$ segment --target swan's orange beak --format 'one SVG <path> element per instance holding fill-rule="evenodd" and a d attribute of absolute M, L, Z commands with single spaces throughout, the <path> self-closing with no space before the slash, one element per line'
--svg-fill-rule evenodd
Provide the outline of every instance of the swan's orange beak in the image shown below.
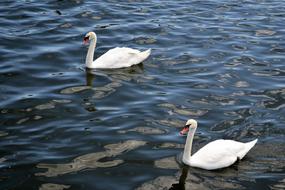
<path fill-rule="evenodd" d="M 83 42 L 84 45 L 87 45 L 89 40 L 89 37 L 84 37 Z"/>
<path fill-rule="evenodd" d="M 180 132 L 180 136 L 181 135 L 184 136 L 182 135 L 187 135 L 187 134 L 189 130 L 189 125 L 187 125 L 185 126 L 184 127 Z"/>

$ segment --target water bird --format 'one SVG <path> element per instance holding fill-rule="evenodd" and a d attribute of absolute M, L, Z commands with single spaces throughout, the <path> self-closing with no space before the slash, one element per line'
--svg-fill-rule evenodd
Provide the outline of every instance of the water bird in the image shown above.
<path fill-rule="evenodd" d="M 221 139 L 210 142 L 199 150 L 193 155 L 191 155 L 192 144 L 194 135 L 197 128 L 197 121 L 193 119 L 189 119 L 186 123 L 185 127 L 184 127 L 180 133 L 182 136 L 188 132 L 182 160 L 184 164 L 194 167 L 200 168 L 208 170 L 213 170 L 227 167 L 242 159 L 256 143 L 258 139 L 245 143 L 239 142 L 232 140 L 227 140 Z"/>
<path fill-rule="evenodd" d="M 94 53 L 96 47 L 97 37 L 95 33 L 93 32 L 89 32 L 85 35 L 84 40 L 83 39 L 84 44 L 88 44 L 88 42 L 90 42 L 86 58 L 86 66 L 87 68 L 96 69 L 112 69 L 128 67 L 138 64 L 142 62 L 149 57 L 150 53 L 151 53 L 151 49 L 149 49 L 145 51 L 140 51 L 135 49 L 124 47 L 117 47 L 109 50 L 104 54 L 100 56 L 100 57 L 93 61 Z"/>

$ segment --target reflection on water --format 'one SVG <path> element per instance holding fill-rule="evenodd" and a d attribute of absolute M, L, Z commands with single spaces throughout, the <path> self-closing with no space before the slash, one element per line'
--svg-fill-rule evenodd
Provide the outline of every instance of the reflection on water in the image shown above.
<path fill-rule="evenodd" d="M 169 113 L 171 114 L 176 113 L 182 115 L 189 116 L 187 117 L 194 116 L 202 116 L 206 114 L 207 112 L 207 110 L 192 110 L 183 108 L 179 108 L 176 106 L 172 104 L 166 103 L 164 104 L 160 104 L 159 106 L 161 107 L 170 109 Z"/>
<path fill-rule="evenodd" d="M 149 127 L 136 127 L 128 130 L 119 130 L 118 133 L 122 133 L 122 134 L 130 132 L 136 132 L 147 135 L 153 135 L 164 134 L 168 132 L 160 129 Z"/>
<path fill-rule="evenodd" d="M 47 184 L 42 184 L 39 188 L 39 190 L 62 190 L 67 189 L 71 186 L 69 185 L 64 185 L 49 183 L 45 183 Z"/>
<path fill-rule="evenodd" d="M 93 169 L 103 167 L 113 167 L 118 165 L 124 162 L 125 161 L 121 160 L 116 159 L 111 161 L 99 161 L 104 158 L 110 157 L 112 158 L 121 154 L 126 151 L 129 151 L 137 148 L 144 145 L 147 142 L 141 141 L 129 140 L 121 143 L 119 143 L 107 145 L 104 147 L 107 151 L 86 154 L 78 157 L 74 159 L 69 163 L 61 164 L 47 164 L 41 163 L 37 165 L 37 168 L 47 169 L 47 171 L 42 173 L 37 173 L 34 175 L 39 176 L 53 177 L 55 176 L 76 172 L 86 169 L 91 168 Z"/>
<path fill-rule="evenodd" d="M 194 171 L 187 166 L 183 166 L 178 173 L 175 174 L 175 176 L 161 176 L 155 179 L 145 183 L 140 186 L 135 190 L 163 190 L 167 189 L 172 190 L 200 190 L 223 189 L 244 189 L 238 182 L 237 178 L 231 178 L 232 177 L 224 175 L 220 172 L 212 172 L 212 174 L 204 174 L 208 172 L 204 172 L 199 170 L 194 169 Z M 252 180 L 241 176 L 240 175 L 239 180 L 245 181 L 252 182 Z M 237 177 L 238 173 L 235 173 L 236 177 Z M 226 182 L 225 178 L 228 178 Z"/>
<path fill-rule="evenodd" d="M 179 179 L 179 183 L 176 183 L 172 184 L 171 188 L 168 190 L 185 190 L 185 182 L 187 178 L 188 172 L 188 166 L 184 166 L 182 169 L 181 174 Z"/>
<path fill-rule="evenodd" d="M 285 178 L 281 180 L 276 184 L 269 187 L 272 189 L 273 190 L 280 190 L 285 189 Z"/>
<path fill-rule="evenodd" d="M 90 89 L 90 87 L 88 86 L 72 86 L 74 87 L 69 87 L 62 90 L 61 91 L 60 93 L 65 94 L 72 94 L 80 92 L 86 90 Z"/>
<path fill-rule="evenodd" d="M 174 157 L 169 157 L 165 158 L 162 159 L 158 160 L 157 159 L 154 163 L 154 166 L 158 168 L 167 169 L 179 169 L 179 166 L 177 162 L 176 163 L 176 158 Z"/>

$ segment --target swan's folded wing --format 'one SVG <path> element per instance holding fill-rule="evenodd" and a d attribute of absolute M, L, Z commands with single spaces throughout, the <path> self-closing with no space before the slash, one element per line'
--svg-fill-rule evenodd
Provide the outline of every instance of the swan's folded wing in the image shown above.
<path fill-rule="evenodd" d="M 235 142 L 237 141 L 225 140 L 217 140 L 210 143 L 203 147 L 198 151 L 191 157 L 191 165 L 195 167 L 198 167 L 210 170 L 215 169 L 226 167 L 232 165 L 238 158 L 238 154 L 243 148 L 243 143 Z"/>
<path fill-rule="evenodd" d="M 94 61 L 96 66 L 96 68 L 117 68 L 128 67 L 135 64 L 138 64 L 141 60 L 139 55 L 140 51 L 134 49 L 128 48 L 124 48 L 126 47 L 121 48 L 117 47 L 108 51 L 104 54 L 98 58 Z"/>

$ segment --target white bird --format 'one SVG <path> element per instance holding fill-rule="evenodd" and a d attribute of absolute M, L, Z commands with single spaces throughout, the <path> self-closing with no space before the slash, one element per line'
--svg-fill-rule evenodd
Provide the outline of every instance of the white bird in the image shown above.
<path fill-rule="evenodd" d="M 130 48 L 124 47 L 118 47 L 111 49 L 104 54 L 102 55 L 94 61 L 93 60 L 94 53 L 96 45 L 97 40 L 97 36 L 94 32 L 90 32 L 85 35 L 84 40 L 84 44 L 87 44 L 89 40 L 91 42 L 90 43 L 86 58 L 86 67 L 93 69 L 95 68 L 102 69 L 111 69 L 129 67 L 140 63 L 149 57 L 150 53 L 151 53 L 151 49 L 142 52 L 138 50 Z"/>
<path fill-rule="evenodd" d="M 185 164 L 190 166 L 204 169 L 209 170 L 213 170 L 227 167 L 233 164 L 237 161 L 243 158 L 256 143 L 258 139 L 245 143 L 238 142 L 233 140 L 228 140 L 220 139 L 209 143 L 196 152 L 195 154 L 191 156 L 192 143 L 193 139 L 197 126 L 197 120 L 191 119 L 187 121 L 186 125 L 180 133 L 180 134 L 184 134 L 188 132 L 186 143 L 184 148 L 183 159 L 182 159 Z"/>

